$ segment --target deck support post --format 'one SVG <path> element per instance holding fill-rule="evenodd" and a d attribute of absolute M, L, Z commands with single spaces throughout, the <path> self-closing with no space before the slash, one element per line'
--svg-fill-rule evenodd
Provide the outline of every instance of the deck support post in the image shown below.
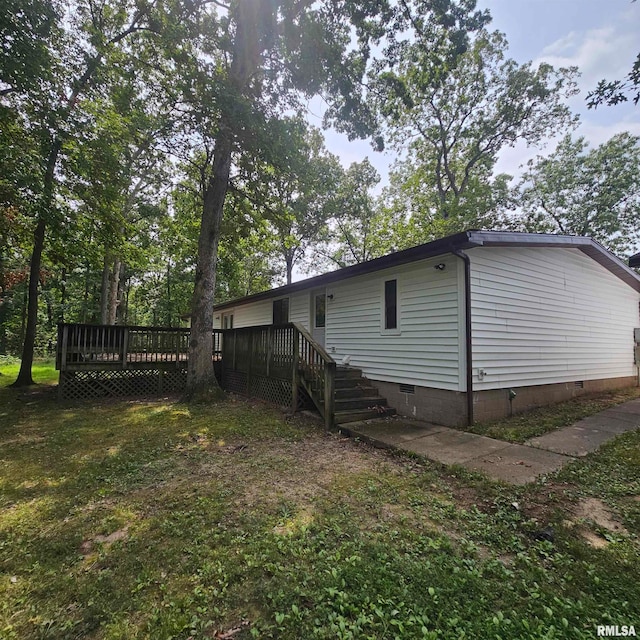
<path fill-rule="evenodd" d="M 324 418 L 326 431 L 329 431 L 333 426 L 335 402 L 335 386 L 336 364 L 334 361 L 325 363 L 325 372 L 324 381 L 325 385 L 324 392 Z"/>
<path fill-rule="evenodd" d="M 249 341 L 247 371 L 247 395 L 251 396 L 252 365 L 253 361 L 256 356 L 254 352 L 254 331 L 249 331 Z"/>
<path fill-rule="evenodd" d="M 299 386 L 300 382 L 299 375 L 299 345 L 300 335 L 294 326 L 293 331 L 293 347 L 292 370 L 292 412 L 296 412 L 298 406 Z"/>
<path fill-rule="evenodd" d="M 274 345 L 273 346 L 274 336 L 273 327 L 269 326 L 267 330 L 266 360 L 266 376 L 269 377 L 271 369 L 271 362 L 273 357 Z"/>
<path fill-rule="evenodd" d="M 59 361 L 59 369 L 62 371 L 66 370 L 67 358 L 68 341 L 68 337 L 69 327 L 65 325 L 62 328 L 62 343 L 59 350 L 60 352 Z"/>
<path fill-rule="evenodd" d="M 129 328 L 125 326 L 123 333 L 122 353 L 121 354 L 122 368 L 125 369 L 127 368 L 128 353 L 129 333 Z"/>

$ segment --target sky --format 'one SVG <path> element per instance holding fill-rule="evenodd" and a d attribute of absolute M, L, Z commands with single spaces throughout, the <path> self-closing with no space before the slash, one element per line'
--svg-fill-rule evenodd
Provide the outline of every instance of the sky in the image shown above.
<path fill-rule="evenodd" d="M 640 105 L 635 106 L 632 101 L 616 106 L 602 106 L 595 110 L 586 109 L 586 94 L 602 79 L 621 79 L 629 72 L 640 49 L 640 1 L 622 0 L 478 0 L 478 8 L 489 9 L 493 19 L 491 28 L 503 31 L 510 45 L 509 55 L 520 63 L 531 61 L 535 63 L 546 62 L 558 67 L 577 66 L 581 74 L 577 84 L 581 92 L 569 101 L 572 110 L 580 115 L 581 123 L 575 134 L 583 136 L 594 146 L 604 142 L 617 132 L 627 131 L 640 136 Z M 345 166 L 368 157 L 381 174 L 385 184 L 389 167 L 396 158 L 394 152 L 375 153 L 367 141 L 349 142 L 345 136 L 332 132 L 325 132 L 328 150 L 338 155 Z M 546 148 L 527 148 L 525 144 L 502 150 L 495 172 L 517 175 L 521 172 L 520 167 L 533 157 L 549 153 L 556 144 L 548 140 Z"/>

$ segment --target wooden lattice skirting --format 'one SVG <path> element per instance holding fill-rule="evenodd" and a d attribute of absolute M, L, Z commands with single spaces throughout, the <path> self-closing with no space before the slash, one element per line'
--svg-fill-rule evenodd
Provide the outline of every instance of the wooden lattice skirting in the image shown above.
<path fill-rule="evenodd" d="M 59 390 L 59 397 L 64 400 L 87 399 L 104 397 L 151 396 L 166 393 L 179 392 L 185 389 L 187 373 L 185 369 L 172 370 L 153 369 L 149 370 L 93 371 L 66 371 L 60 373 Z"/>
<path fill-rule="evenodd" d="M 186 388 L 187 369 L 171 370 L 154 369 L 142 370 L 131 369 L 112 371 L 65 371 L 60 373 L 59 390 L 59 398 L 63 400 L 78 400 L 108 397 L 156 396 L 160 394 L 180 392 Z M 292 399 L 292 382 L 288 380 L 263 376 L 252 376 L 247 385 L 247 373 L 233 370 L 225 370 L 222 379 L 222 386 L 227 391 L 250 397 L 261 399 L 280 407 L 290 407 Z M 311 405 L 310 400 L 301 387 L 298 394 L 298 409 Z"/>
<path fill-rule="evenodd" d="M 292 380 L 256 375 L 252 375 L 249 381 L 245 372 L 235 370 L 225 369 L 223 377 L 223 387 L 227 391 L 263 400 L 280 407 L 291 407 L 292 397 Z M 299 392 L 299 408 L 308 402 L 308 398 Z"/>

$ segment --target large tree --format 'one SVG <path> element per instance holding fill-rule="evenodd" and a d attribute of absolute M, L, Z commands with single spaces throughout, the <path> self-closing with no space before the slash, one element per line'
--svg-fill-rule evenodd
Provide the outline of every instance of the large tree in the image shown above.
<path fill-rule="evenodd" d="M 405 218 L 413 218 L 417 232 L 423 227 L 423 234 L 415 241 L 425 241 L 440 226 L 445 233 L 467 226 L 490 227 L 497 225 L 496 207 L 504 198 L 508 176 L 494 176 L 493 172 L 499 151 L 521 142 L 534 145 L 568 127 L 574 121 L 563 99 L 574 92 L 574 70 L 554 70 L 549 64 L 519 64 L 506 57 L 507 43 L 502 33 L 482 31 L 475 38 L 472 47 L 459 57 L 448 73 L 442 73 L 422 61 L 425 54 L 414 46 L 408 49 L 395 73 L 381 79 L 387 85 L 378 104 L 386 119 L 389 135 L 399 150 L 407 149 L 407 158 L 396 165 L 391 179 L 396 207 L 404 208 Z"/>
<path fill-rule="evenodd" d="M 125 51 L 124 43 L 136 34 L 148 33 L 153 4 L 116 0 L 101 2 L 90 0 L 79 0 L 70 6 L 51 0 L 28 0 L 28 2 L 9 2 L 2 5 L 2 46 L 0 50 L 0 99 L 3 107 L 13 110 L 22 117 L 28 134 L 37 142 L 38 151 L 37 165 L 38 187 L 33 209 L 33 241 L 29 269 L 28 311 L 20 371 L 15 386 L 33 384 L 31 372 L 37 328 L 39 284 L 47 230 L 60 219 L 56 204 L 60 173 L 60 160 L 65 156 L 69 143 L 92 123 L 82 106 L 106 79 L 104 70 L 116 64 Z M 33 42 L 29 36 L 31 31 L 35 37 Z"/>
<path fill-rule="evenodd" d="M 293 269 L 301 264 L 309 250 L 327 235 L 329 219 L 335 216 L 337 203 L 336 194 L 343 172 L 338 158 L 326 150 L 321 132 L 305 123 L 301 118 L 282 120 L 281 138 L 288 148 L 284 154 L 263 160 L 247 157 L 232 182 L 232 190 L 235 197 L 244 197 L 255 211 L 256 215 L 267 223 L 279 248 L 280 257 L 284 265 L 285 280 L 288 285 L 292 282 Z"/>
<path fill-rule="evenodd" d="M 590 236 L 621 256 L 636 250 L 640 235 L 640 138 L 622 132 L 595 148 L 590 149 L 584 138 L 573 139 L 567 135 L 550 155 L 530 161 L 521 181 L 519 198 L 524 212 L 522 226 L 524 230 Z"/>
<path fill-rule="evenodd" d="M 334 215 L 331 224 L 331 230 L 321 251 L 333 267 L 342 267 L 376 258 L 392 250 L 394 240 L 390 235 L 390 219 L 387 211 L 383 207 L 381 202 L 377 202 L 373 192 L 380 181 L 380 176 L 366 157 L 361 163 L 352 163 L 344 173 L 336 186 L 333 209 Z"/>
<path fill-rule="evenodd" d="M 433 3 L 426 0 L 403 1 L 397 5 L 378 1 L 357 2 L 349 0 L 313 2 L 244 0 L 215 4 L 224 7 L 216 14 L 206 13 L 210 34 L 203 45 L 208 59 L 198 58 L 188 75 L 194 79 L 185 94 L 186 101 L 201 107 L 207 103 L 207 116 L 197 109 L 196 121 L 207 122 L 213 141 L 212 169 L 204 195 L 192 309 L 187 395 L 194 398 L 217 388 L 211 357 L 213 311 L 217 253 L 222 217 L 234 156 L 241 153 L 261 154 L 279 146 L 270 133 L 281 129 L 271 124 L 284 115 L 302 109 L 305 98 L 322 93 L 328 103 L 326 120 L 352 136 L 372 134 L 375 120 L 363 100 L 363 80 L 368 70 L 372 43 L 381 45 L 388 63 L 407 40 L 418 39 L 434 58 L 450 58 L 461 48 L 469 28 L 475 28 L 486 21 L 486 15 L 474 12 L 475 1 Z M 181 50 L 175 52 L 177 60 L 186 53 Z"/>

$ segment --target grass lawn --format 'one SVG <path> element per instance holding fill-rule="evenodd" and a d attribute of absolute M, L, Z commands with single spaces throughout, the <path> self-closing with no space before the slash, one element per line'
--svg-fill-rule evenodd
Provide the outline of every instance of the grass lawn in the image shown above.
<path fill-rule="evenodd" d="M 614 406 L 640 397 L 640 387 L 633 387 L 619 390 L 584 396 L 549 406 L 543 407 L 496 421 L 479 424 L 470 427 L 462 427 L 462 429 L 486 436 L 517 443 L 521 443 L 530 438 L 538 436 L 572 424 L 579 420 Z"/>
<path fill-rule="evenodd" d="M 55 361 L 51 359 L 35 359 L 32 369 L 32 374 L 34 381 L 38 384 L 48 385 L 57 384 L 58 378 L 58 373 L 55 369 Z M 0 360 L 0 388 L 10 385 L 17 377 L 19 371 L 20 365 L 19 361 L 12 358 L 9 361 L 5 360 Z"/>
<path fill-rule="evenodd" d="M 462 471 L 377 450 L 336 435 L 325 435 L 318 423 L 287 417 L 261 404 L 235 400 L 208 407 L 182 405 L 170 399 L 57 405 L 54 387 L 26 391 L 0 388 L 0 637 L 4 639 L 227 638 L 354 638 L 509 639 L 596 638 L 596 624 L 640 625 L 640 432 L 627 434 L 543 483 L 516 489 Z"/>

